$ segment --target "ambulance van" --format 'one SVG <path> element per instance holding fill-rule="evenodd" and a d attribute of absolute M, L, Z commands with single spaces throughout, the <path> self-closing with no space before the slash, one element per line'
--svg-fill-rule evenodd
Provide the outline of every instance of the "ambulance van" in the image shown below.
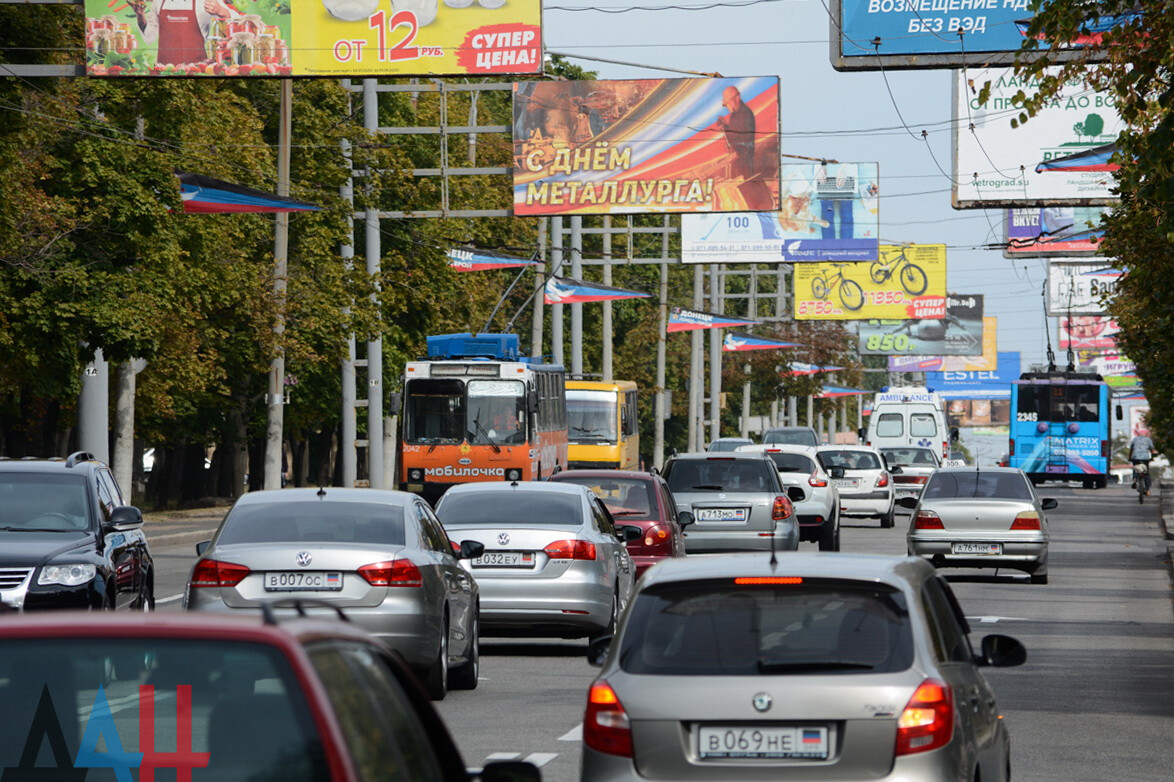
<path fill-rule="evenodd" d="M 944 461 L 949 455 L 951 433 L 947 426 L 944 406 L 940 397 L 929 387 L 887 387 L 875 395 L 866 433 L 864 437 L 866 444 L 876 448 L 899 447 L 920 447 L 931 448 L 938 452 Z"/>

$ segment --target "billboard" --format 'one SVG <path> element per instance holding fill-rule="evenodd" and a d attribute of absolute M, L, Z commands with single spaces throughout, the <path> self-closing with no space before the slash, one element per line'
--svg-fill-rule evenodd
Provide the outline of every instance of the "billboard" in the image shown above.
<path fill-rule="evenodd" d="M 1117 201 L 1111 190 L 1116 185 L 1112 172 L 1079 170 L 1036 170 L 1038 164 L 1113 142 L 1124 127 L 1110 93 L 1088 90 L 1079 79 L 1068 83 L 1052 103 L 1027 122 L 1013 129 L 1010 122 L 1021 113 L 1016 95 L 1020 90 L 1033 95 L 1038 84 L 1016 75 L 1008 68 L 960 71 L 954 78 L 954 169 L 953 200 L 955 208 L 1111 205 Z M 979 105 L 979 90 L 990 81 L 990 96 L 986 105 Z"/>
<path fill-rule="evenodd" d="M 538 74 L 542 72 L 541 0 L 484 0 L 481 4 L 419 0 L 396 0 L 389 5 L 375 0 L 328 0 L 292 3 L 288 0 L 153 0 L 136 3 L 85 0 L 87 74 L 93 76 L 372 76 L 496 74 Z"/>
<path fill-rule="evenodd" d="M 1009 399 L 949 399 L 947 405 L 947 417 L 950 425 L 967 428 L 977 427 L 1010 426 L 1010 403 Z"/>
<path fill-rule="evenodd" d="M 998 318 L 993 316 L 983 316 L 983 351 L 981 356 L 929 356 L 889 355 L 888 368 L 889 372 L 944 371 L 984 371 L 997 369 L 997 346 Z"/>
<path fill-rule="evenodd" d="M 1012 62 L 1022 43 L 1031 16 L 1029 0 L 832 0 L 830 29 L 832 66 L 839 70 L 925 69 L 981 65 Z M 1100 41 L 1094 30 L 1088 37 L 1072 42 L 1072 51 L 1055 52 L 1053 56 L 1057 62 L 1081 56 L 1080 45 Z M 1132 15 L 1124 14 L 1119 17 L 1104 17 L 1096 27 L 1100 31 Z M 1093 52 L 1089 60 L 1096 61 L 1098 56 Z"/>
<path fill-rule="evenodd" d="M 1103 350 L 1080 350 L 1076 352 L 1078 366 L 1082 369 L 1094 372 L 1102 376 L 1107 384 L 1114 387 L 1134 387 L 1140 384 L 1137 374 L 1136 364 L 1124 354 L 1120 353 L 1115 347 Z"/>
<path fill-rule="evenodd" d="M 1020 352 L 999 352 L 996 370 L 974 371 L 955 371 L 927 372 L 925 384 L 934 389 L 942 399 L 1010 399 L 1011 386 L 1020 376 Z"/>
<path fill-rule="evenodd" d="M 880 259 L 871 263 L 804 263 L 793 268 L 794 293 L 794 317 L 798 320 L 941 319 L 946 317 L 946 245 L 880 245 Z"/>
<path fill-rule="evenodd" d="M 859 351 L 861 355 L 971 356 L 981 355 L 983 351 L 983 295 L 946 294 L 946 317 L 941 319 L 897 320 L 871 320 L 862 322 L 859 327 Z"/>
<path fill-rule="evenodd" d="M 1148 417 L 1150 410 L 1149 405 L 1134 405 L 1129 408 L 1129 416 L 1130 426 L 1129 435 L 1130 439 L 1140 436 L 1150 436 Z"/>
<path fill-rule="evenodd" d="M 879 167 L 877 163 L 818 163 L 782 164 L 781 204 L 778 212 L 713 215 L 691 214 L 681 215 L 682 261 L 686 263 L 770 263 L 804 261 L 872 261 L 878 258 L 879 236 Z"/>
<path fill-rule="evenodd" d="M 521 215 L 775 211 L 779 209 L 779 77 L 771 77 L 522 82 L 514 84 L 513 117 L 514 171 L 514 214 Z"/>
<path fill-rule="evenodd" d="M 1106 309 L 1101 297 L 1111 296 L 1123 272 L 1101 263 L 1067 263 L 1052 261 L 1048 266 L 1046 314 L 1067 316 L 1080 315 L 1103 315 Z"/>
<path fill-rule="evenodd" d="M 1107 316 L 1074 316 L 1060 318 L 1060 335 L 1059 346 L 1062 351 L 1068 349 L 1101 350 L 1117 347 L 1116 335 L 1121 331 L 1115 320 Z"/>
<path fill-rule="evenodd" d="M 1018 208 L 1006 210 L 1004 256 L 1010 258 L 1026 255 L 1037 256 L 1089 256 L 1097 254 L 1099 245 L 1104 233 L 1100 225 L 1101 216 L 1109 210 L 1096 207 L 1044 207 L 1040 208 Z"/>

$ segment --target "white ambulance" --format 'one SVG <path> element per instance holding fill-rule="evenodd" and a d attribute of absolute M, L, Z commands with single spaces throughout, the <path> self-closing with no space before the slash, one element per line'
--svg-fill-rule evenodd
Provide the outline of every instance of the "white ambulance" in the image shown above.
<path fill-rule="evenodd" d="M 951 435 L 946 423 L 945 409 L 941 398 L 931 388 L 907 386 L 903 387 L 886 387 L 875 395 L 864 443 L 876 448 L 899 447 L 920 447 L 931 448 L 940 453 L 943 460 L 948 459 Z"/>

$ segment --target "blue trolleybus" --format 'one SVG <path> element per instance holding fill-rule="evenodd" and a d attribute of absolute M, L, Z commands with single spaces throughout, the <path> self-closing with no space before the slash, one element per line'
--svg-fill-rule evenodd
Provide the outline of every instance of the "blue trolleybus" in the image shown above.
<path fill-rule="evenodd" d="M 1009 454 L 1009 466 L 1021 468 L 1035 484 L 1045 481 L 1081 481 L 1086 488 L 1103 488 L 1106 484 L 1110 466 L 1111 432 L 1111 409 L 1109 387 L 1099 374 L 1051 371 L 1024 373 L 1012 386 Z"/>

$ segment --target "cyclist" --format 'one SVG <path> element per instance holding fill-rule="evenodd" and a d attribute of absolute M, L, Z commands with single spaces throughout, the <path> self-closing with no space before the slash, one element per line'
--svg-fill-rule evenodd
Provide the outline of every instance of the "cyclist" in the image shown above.
<path fill-rule="evenodd" d="M 1142 434 L 1138 434 L 1133 439 L 1130 446 L 1130 460 L 1133 465 L 1144 464 L 1146 468 L 1143 478 L 1146 496 L 1150 495 L 1151 480 L 1149 469 L 1150 462 L 1154 455 L 1153 442 L 1149 436 Z M 1135 478 L 1133 488 L 1137 488 Z"/>

